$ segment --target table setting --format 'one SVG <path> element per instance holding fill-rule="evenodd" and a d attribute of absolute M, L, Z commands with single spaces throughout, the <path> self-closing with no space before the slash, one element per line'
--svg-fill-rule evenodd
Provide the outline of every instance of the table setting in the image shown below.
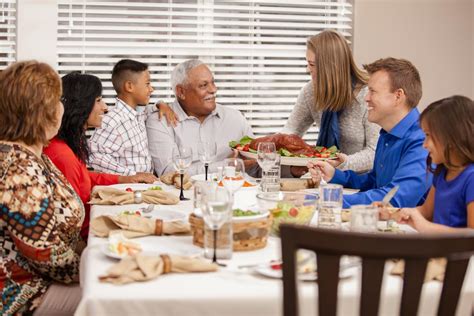
<path fill-rule="evenodd" d="M 284 192 L 262 192 L 262 188 L 242 171 L 242 178 L 255 186 L 243 188 L 236 169 L 223 167 L 221 177 L 238 178 L 230 184 L 233 192 L 227 192 L 225 184 L 219 186 L 220 179 L 212 179 L 213 173 L 208 174 L 208 181 L 201 181 L 205 174 L 189 178 L 190 188 L 181 190 L 174 181 L 161 182 L 151 185 L 131 184 L 113 188 L 95 187 L 100 192 L 110 192 L 109 189 L 121 190 L 133 195 L 133 191 L 142 191 L 142 199 L 122 199 L 130 204 L 96 202 L 92 205 L 89 243 L 81 259 L 81 285 L 83 289 L 83 298 L 76 315 L 126 315 L 130 314 L 151 315 L 279 315 L 282 309 L 281 252 L 278 234 L 278 219 L 306 225 L 333 225 L 335 229 L 359 229 L 382 233 L 387 224 L 383 221 L 371 221 L 372 212 L 369 206 L 344 211 L 340 202 L 343 193 L 354 193 L 337 186 L 331 186 Z M 339 311 L 345 315 L 353 315 L 357 309 L 360 280 L 360 261 L 356 258 L 343 258 L 340 263 L 341 279 L 338 285 L 343 297 Z M 316 294 L 317 268 L 314 253 L 302 254 L 299 264 L 301 311 L 305 314 L 314 313 L 317 308 L 313 301 Z M 403 263 L 387 262 L 382 294 L 381 312 L 385 315 L 396 315 L 402 281 Z M 423 314 L 435 314 L 435 306 L 429 302 L 441 292 L 441 283 L 432 280 L 440 277 L 436 262 L 433 276 L 428 276 L 420 308 Z M 151 204 L 143 198 L 148 188 L 161 187 L 159 191 L 175 198 L 176 203 L 165 204 L 172 199 L 159 200 L 166 203 Z M 107 254 L 111 245 L 121 242 L 125 253 L 130 248 L 133 255 L 114 257 Z M 461 313 L 469 310 L 467 301 L 474 296 L 473 285 L 466 285 L 466 293 L 460 306 Z M 410 226 L 395 224 L 399 233 L 417 233 Z M 160 212 L 181 215 L 160 217 Z M 140 216 L 125 213 L 140 210 Z M 231 162 L 226 166 L 235 167 L 239 163 Z M 321 216 L 321 204 L 325 209 L 325 216 Z"/>

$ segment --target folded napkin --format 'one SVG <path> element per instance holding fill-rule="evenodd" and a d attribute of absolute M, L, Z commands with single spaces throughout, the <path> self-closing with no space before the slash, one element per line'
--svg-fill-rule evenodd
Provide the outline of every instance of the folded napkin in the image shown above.
<path fill-rule="evenodd" d="M 107 237 L 112 234 L 119 231 L 127 238 L 141 237 L 149 235 L 169 235 L 181 233 L 186 233 L 190 232 L 190 227 L 189 223 L 180 221 L 164 222 L 159 219 L 144 218 L 144 217 L 133 215 L 120 215 L 118 216 L 104 215 L 92 219 L 90 226 L 91 229 L 94 234 L 99 237 Z"/>
<path fill-rule="evenodd" d="M 446 258 L 433 258 L 428 261 L 428 265 L 426 271 L 424 280 L 425 282 L 433 280 L 443 281 L 447 262 Z M 405 264 L 403 260 L 398 260 L 395 264 L 390 273 L 393 275 L 398 275 L 403 276 L 404 270 L 404 266 Z"/>
<path fill-rule="evenodd" d="M 94 190 L 91 195 L 91 199 L 89 204 L 106 205 L 114 205 L 133 204 L 135 203 L 134 194 L 133 192 L 128 192 L 123 190 L 119 190 L 114 188 L 105 188 L 103 189 Z M 173 194 L 165 191 L 157 190 L 147 190 L 142 192 L 142 202 L 149 204 L 158 204 L 171 205 L 179 203 L 179 198 Z"/>
<path fill-rule="evenodd" d="M 212 272 L 217 270 L 218 266 L 202 258 L 193 258 L 181 256 L 172 256 L 166 255 L 152 256 L 137 255 L 137 256 L 124 258 L 118 263 L 113 266 L 108 270 L 106 275 L 99 276 L 99 281 L 117 284 L 125 284 L 135 282 L 139 282 L 151 280 L 162 274 L 173 272 L 179 273 L 194 272 Z"/>
<path fill-rule="evenodd" d="M 311 179 L 281 179 L 280 183 L 280 187 L 281 191 L 299 191 L 297 190 L 316 188 L 318 184 Z"/>
<path fill-rule="evenodd" d="M 180 175 L 178 172 L 173 172 L 162 175 L 159 179 L 164 183 L 168 185 L 173 185 L 180 190 L 181 186 L 181 182 Z M 183 189 L 186 190 L 190 189 L 192 187 L 192 183 L 189 175 L 188 174 L 184 174 L 183 181 Z"/>

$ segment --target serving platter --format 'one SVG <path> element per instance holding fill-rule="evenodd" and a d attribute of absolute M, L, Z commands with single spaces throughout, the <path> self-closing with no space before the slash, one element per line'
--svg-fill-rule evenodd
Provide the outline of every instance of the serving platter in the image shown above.
<path fill-rule="evenodd" d="M 337 159 L 336 157 L 330 158 L 311 158 L 293 157 L 289 157 L 281 156 L 281 165 L 294 166 L 306 166 L 308 162 L 323 161 Z M 246 158 L 255 159 L 256 161 L 257 157 L 257 154 L 251 152 L 239 150 L 240 155 L 241 155 Z"/>

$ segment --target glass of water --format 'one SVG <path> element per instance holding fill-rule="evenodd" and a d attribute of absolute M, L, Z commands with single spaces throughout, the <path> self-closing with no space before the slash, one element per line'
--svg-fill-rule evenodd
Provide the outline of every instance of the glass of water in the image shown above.
<path fill-rule="evenodd" d="M 319 204 L 318 227 L 325 228 L 330 228 L 341 229 L 341 216 L 343 193 L 343 187 L 338 184 L 321 184 L 319 189 L 320 193 Z"/>
<path fill-rule="evenodd" d="M 374 233 L 377 232 L 378 212 L 378 207 L 371 205 L 352 205 L 351 208 L 351 214 L 350 227 L 351 231 L 370 233 Z"/>

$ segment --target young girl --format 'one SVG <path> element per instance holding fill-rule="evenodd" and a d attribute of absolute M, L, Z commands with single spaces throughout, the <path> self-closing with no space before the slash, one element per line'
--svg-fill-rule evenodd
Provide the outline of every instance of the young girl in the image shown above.
<path fill-rule="evenodd" d="M 455 231 L 461 228 L 474 228 L 474 102 L 465 96 L 453 96 L 430 104 L 420 116 L 420 124 L 426 136 L 424 146 L 429 152 L 427 163 L 428 167 L 436 164 L 435 168 L 429 167 L 429 171 L 434 173 L 433 183 L 426 201 L 422 206 L 415 208 L 403 208 L 395 217 L 402 223 L 408 223 L 420 232 L 430 232 L 430 233 Z"/>

